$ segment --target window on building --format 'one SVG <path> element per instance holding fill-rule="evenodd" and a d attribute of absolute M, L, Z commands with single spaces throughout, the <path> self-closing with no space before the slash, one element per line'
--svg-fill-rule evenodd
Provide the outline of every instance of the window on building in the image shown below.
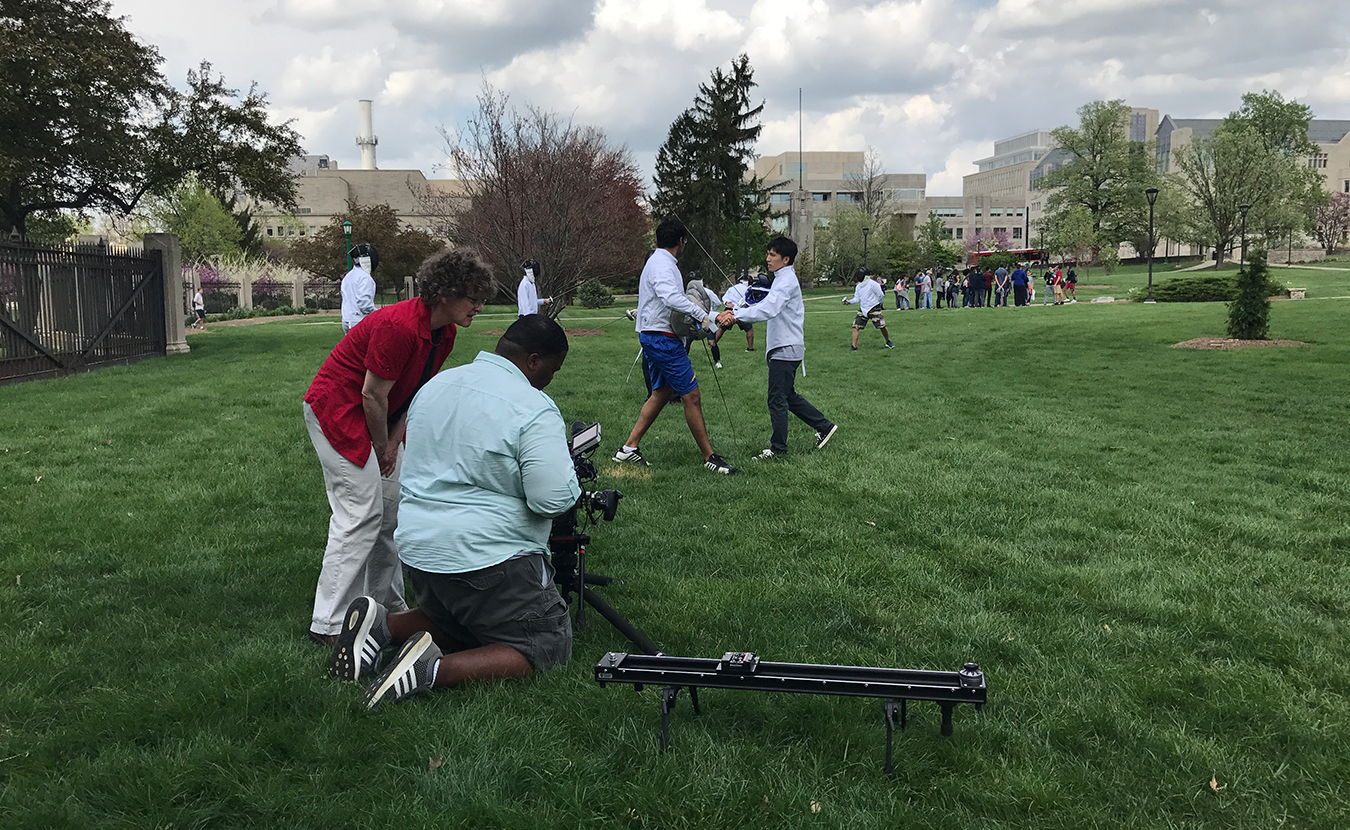
<path fill-rule="evenodd" d="M 963 239 L 963 227 L 956 227 L 955 230 L 955 238 L 959 240 L 959 239 Z"/>
<path fill-rule="evenodd" d="M 1007 235 L 1007 228 L 996 227 L 994 230 L 995 235 L 1002 234 Z"/>
<path fill-rule="evenodd" d="M 976 237 L 978 237 L 982 235 L 982 230 L 984 230 L 980 227 L 976 227 L 974 232 Z"/>
<path fill-rule="evenodd" d="M 946 239 L 952 239 L 954 234 L 952 228 L 944 228 L 944 235 Z"/>
<path fill-rule="evenodd" d="M 1019 227 L 1014 227 L 1012 230 L 1012 238 L 1018 240 L 1022 239 L 1023 228 Z"/>
<path fill-rule="evenodd" d="M 274 235 L 273 227 L 269 225 L 266 229 L 267 236 L 269 236 L 269 237 Z"/>
<path fill-rule="evenodd" d="M 1311 168 L 1316 168 L 1323 169 L 1327 167 L 1328 156 L 1325 154 L 1319 154 L 1310 157 L 1307 161 L 1307 166 Z"/>
<path fill-rule="evenodd" d="M 301 226 L 299 230 L 299 236 L 306 236 L 307 230 L 307 226 Z"/>
<path fill-rule="evenodd" d="M 1350 180 L 1345 180 L 1343 183 L 1343 192 L 1350 193 Z"/>
<path fill-rule="evenodd" d="M 790 194 L 785 192 L 774 192 L 770 194 L 770 204 L 786 204 L 790 202 Z"/>
<path fill-rule="evenodd" d="M 1015 215 L 1020 217 L 1024 215 L 1025 208 L 1019 207 L 1015 209 Z"/>
<path fill-rule="evenodd" d="M 901 201 L 920 201 L 924 199 L 925 195 L 925 190 L 918 188 L 894 188 L 890 190 L 893 199 Z"/>
<path fill-rule="evenodd" d="M 1003 208 L 990 208 L 990 217 L 998 217 L 1003 215 Z"/>
<path fill-rule="evenodd" d="M 294 236 L 297 230 L 293 227 L 289 227 L 287 230 L 287 236 Z"/>
<path fill-rule="evenodd" d="M 977 207 L 975 210 L 975 214 L 974 214 L 976 218 L 982 217 L 982 208 Z"/>
<path fill-rule="evenodd" d="M 788 217 L 784 216 L 776 216 L 771 219 L 771 228 L 776 233 L 786 233 L 788 226 Z"/>
<path fill-rule="evenodd" d="M 836 197 L 837 201 L 847 203 L 856 203 L 861 202 L 861 193 L 855 192 L 837 192 Z"/>
<path fill-rule="evenodd" d="M 831 194 L 828 192 L 812 192 L 812 198 L 814 202 L 828 202 Z"/>
<path fill-rule="evenodd" d="M 296 210 L 298 214 L 306 215 L 311 213 L 312 209 L 308 207 L 301 207 Z"/>
<path fill-rule="evenodd" d="M 956 208 L 935 208 L 930 211 L 931 213 L 940 217 L 961 217 L 963 214 L 963 209 L 958 207 Z"/>

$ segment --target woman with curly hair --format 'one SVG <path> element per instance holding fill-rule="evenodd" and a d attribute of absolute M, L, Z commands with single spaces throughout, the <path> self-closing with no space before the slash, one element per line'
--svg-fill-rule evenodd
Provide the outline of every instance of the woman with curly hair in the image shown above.
<path fill-rule="evenodd" d="M 472 250 L 460 249 L 435 253 L 420 265 L 417 279 L 420 296 L 377 309 L 351 328 L 324 362 L 303 399 L 304 420 L 322 467 L 327 496 L 332 512 L 309 632 L 311 639 L 331 647 L 349 603 L 361 595 L 370 595 L 392 610 L 406 609 L 401 569 L 393 537 L 400 494 L 398 479 L 407 409 L 416 391 L 439 371 L 453 347 L 457 328 L 470 326 L 494 286 L 490 271 Z"/>

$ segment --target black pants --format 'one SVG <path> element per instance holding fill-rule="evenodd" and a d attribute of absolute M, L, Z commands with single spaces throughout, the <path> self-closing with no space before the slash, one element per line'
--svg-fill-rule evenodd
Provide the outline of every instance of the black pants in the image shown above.
<path fill-rule="evenodd" d="M 1014 284 L 1014 290 L 1015 306 L 1025 306 L 1027 303 L 1027 287 L 1023 285 Z"/>
<path fill-rule="evenodd" d="M 768 406 L 772 429 L 770 448 L 776 453 L 787 452 L 788 417 L 789 411 L 818 432 L 827 432 L 834 424 L 795 390 L 795 375 L 801 361 L 768 360 Z"/>

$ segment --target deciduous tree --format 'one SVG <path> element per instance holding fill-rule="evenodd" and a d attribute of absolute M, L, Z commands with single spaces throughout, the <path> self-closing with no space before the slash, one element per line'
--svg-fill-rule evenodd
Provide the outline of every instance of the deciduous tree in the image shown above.
<path fill-rule="evenodd" d="M 322 278 L 339 279 L 348 271 L 346 256 L 347 248 L 342 224 L 344 220 L 352 222 L 352 244 L 369 243 L 376 247 L 380 260 L 374 276 L 378 285 L 385 288 L 401 289 L 405 276 L 415 276 L 422 261 L 444 245 L 421 230 L 404 225 L 388 204 L 362 206 L 353 199 L 347 201 L 347 210 L 343 216 L 336 216 L 313 234 L 295 241 L 285 251 L 284 258 L 287 263 Z"/>
<path fill-rule="evenodd" d="M 1139 250 L 1147 247 L 1148 208 L 1144 190 L 1157 184 L 1157 176 L 1148 143 L 1129 141 L 1130 107 L 1120 100 L 1091 102 L 1078 110 L 1080 122 L 1077 128 L 1064 126 L 1051 131 L 1057 146 L 1070 156 L 1066 162 L 1040 179 L 1036 187 L 1051 192 L 1046 201 L 1048 222 L 1076 207 L 1084 209 L 1089 216 L 1094 242 L 1087 259 L 1098 260 L 1103 249 L 1113 249 L 1123 242 L 1130 242 Z"/>
<path fill-rule="evenodd" d="M 1331 195 L 1313 208 L 1312 227 L 1314 235 L 1329 256 L 1335 252 L 1337 247 L 1350 231 L 1350 193 L 1338 192 Z"/>
<path fill-rule="evenodd" d="M 29 214 L 59 210 L 130 213 L 146 195 L 168 195 L 191 176 L 219 197 L 239 191 L 284 207 L 294 206 L 294 187 L 285 165 L 300 149 L 297 136 L 288 124 L 274 125 L 268 121 L 265 96 L 254 87 L 241 97 L 204 63 L 188 75 L 187 91 L 175 90 L 159 72 L 161 59 L 154 47 L 137 41 L 125 28 L 123 19 L 111 16 L 107 0 L 7 0 L 0 18 L 0 146 L 0 216 L 5 226 L 24 234 Z"/>
<path fill-rule="evenodd" d="M 452 244 L 473 246 L 490 266 L 503 290 L 513 297 L 523 260 L 536 259 L 540 265 L 537 284 L 540 295 L 562 299 L 588 280 L 617 283 L 641 269 L 650 225 L 640 205 L 641 187 L 637 166 L 627 148 L 610 146 L 604 133 L 597 128 L 577 125 L 531 107 L 522 113 L 509 106 L 507 97 L 486 86 L 478 98 L 479 108 L 457 135 L 449 138 L 451 163 L 464 188 L 463 195 L 440 198 L 441 231 Z M 558 314 L 561 302 L 544 306 L 545 313 Z"/>

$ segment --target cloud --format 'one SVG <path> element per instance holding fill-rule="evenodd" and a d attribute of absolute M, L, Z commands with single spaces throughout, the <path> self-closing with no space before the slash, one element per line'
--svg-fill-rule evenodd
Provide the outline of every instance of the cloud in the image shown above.
<path fill-rule="evenodd" d="M 746 52 L 755 70 L 755 101 L 765 101 L 760 154 L 796 150 L 798 88 L 803 91 L 806 149 L 877 149 L 892 172 L 928 172 L 932 193 L 960 193 L 960 181 L 998 138 L 1074 122 L 1077 108 L 1094 99 L 1119 98 L 1181 117 L 1219 117 L 1237 106 L 1242 93 L 1268 87 L 1310 104 L 1320 118 L 1350 118 L 1350 54 L 1342 34 L 1350 27 L 1350 5 L 1336 0 L 1272 4 L 1259 0 L 990 0 L 495 0 L 369 0 L 361 4 L 323 0 L 113 0 L 114 13 L 129 15 L 132 31 L 163 49 L 168 76 L 177 80 L 200 59 L 210 59 L 236 87 L 257 79 L 278 114 L 295 117 L 307 148 L 355 166 L 356 98 L 374 97 L 381 166 L 431 167 L 442 158 L 437 126 L 462 124 L 485 77 L 520 106 L 531 104 L 603 128 L 613 141 L 627 143 L 648 175 L 668 128 L 712 70 Z"/>

